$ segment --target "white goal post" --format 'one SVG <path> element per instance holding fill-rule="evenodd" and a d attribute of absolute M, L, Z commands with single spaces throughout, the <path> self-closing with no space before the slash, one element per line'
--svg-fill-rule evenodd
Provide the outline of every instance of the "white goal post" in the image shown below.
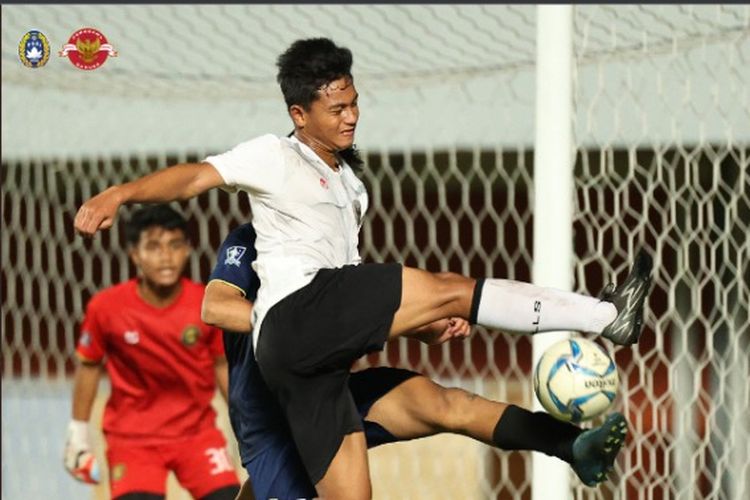
<path fill-rule="evenodd" d="M 536 90 L 534 170 L 534 257 L 532 275 L 534 284 L 568 290 L 573 288 L 573 250 L 572 229 L 573 207 L 573 161 L 574 151 L 572 130 L 573 7 L 569 5 L 546 5 L 537 7 Z M 532 453 L 532 499 L 537 500 L 563 500 L 569 497 L 570 483 L 570 470 L 567 464 L 541 453 Z M 569 331 L 534 335 L 532 363 L 534 367 L 546 349 L 556 342 L 570 336 Z M 543 410 L 538 399 L 534 398 L 534 410 Z"/>

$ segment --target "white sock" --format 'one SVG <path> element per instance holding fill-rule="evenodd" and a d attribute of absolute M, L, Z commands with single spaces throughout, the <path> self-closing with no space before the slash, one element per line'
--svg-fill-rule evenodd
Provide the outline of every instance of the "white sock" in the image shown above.
<path fill-rule="evenodd" d="M 598 334 L 616 318 L 617 310 L 611 302 L 603 302 L 596 298 L 584 295 L 512 280 L 494 279 L 478 280 L 474 293 L 471 321 L 486 327 L 508 331 L 531 333 L 551 331 L 572 330 Z"/>

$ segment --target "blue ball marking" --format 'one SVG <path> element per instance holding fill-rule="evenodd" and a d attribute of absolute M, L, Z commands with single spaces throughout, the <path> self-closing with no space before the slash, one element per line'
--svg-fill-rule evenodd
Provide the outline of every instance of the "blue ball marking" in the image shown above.
<path fill-rule="evenodd" d="M 612 402 L 616 395 L 613 391 L 599 390 L 570 400 L 566 403 L 559 398 L 552 389 L 552 381 L 559 370 L 565 367 L 572 373 L 579 373 L 586 376 L 597 377 L 611 375 L 616 369 L 616 365 L 606 352 L 596 343 L 596 347 L 611 361 L 603 374 L 599 372 L 578 364 L 583 354 L 580 344 L 575 340 L 569 340 L 570 354 L 559 356 L 552 365 L 549 370 L 546 383 L 547 391 L 554 406 L 559 412 L 570 416 L 570 421 L 574 423 L 580 423 L 584 416 L 583 405 L 600 394 Z M 541 384 L 538 368 L 534 382 L 537 389 Z"/>

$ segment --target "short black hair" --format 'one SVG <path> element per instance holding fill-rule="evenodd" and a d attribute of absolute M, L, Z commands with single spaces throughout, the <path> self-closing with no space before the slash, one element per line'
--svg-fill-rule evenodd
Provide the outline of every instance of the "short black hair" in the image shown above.
<path fill-rule="evenodd" d="M 148 205 L 135 211 L 125 226 L 125 235 L 127 243 L 131 245 L 135 245 L 139 242 L 142 232 L 151 227 L 160 227 L 169 230 L 180 229 L 187 238 L 187 221 L 180 213 L 170 206 L 166 204 L 158 204 L 156 205 Z"/>
<path fill-rule="evenodd" d="M 278 69 L 277 80 L 280 86 L 288 109 L 293 105 L 299 105 L 308 110 L 312 102 L 317 99 L 319 89 L 329 83 L 343 77 L 351 78 L 352 54 L 349 49 L 337 46 L 334 42 L 327 38 L 297 39 L 285 52 L 278 57 L 277 64 Z"/>

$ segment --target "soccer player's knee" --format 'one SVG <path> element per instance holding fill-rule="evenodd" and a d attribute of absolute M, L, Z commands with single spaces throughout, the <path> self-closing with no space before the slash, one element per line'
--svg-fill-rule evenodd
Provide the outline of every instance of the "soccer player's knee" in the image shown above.
<path fill-rule="evenodd" d="M 435 408 L 436 413 L 441 419 L 442 426 L 448 430 L 459 431 L 463 429 L 467 426 L 470 419 L 470 412 L 469 405 L 474 395 L 462 389 L 456 388 L 444 388 L 441 393 L 436 410 Z"/>

